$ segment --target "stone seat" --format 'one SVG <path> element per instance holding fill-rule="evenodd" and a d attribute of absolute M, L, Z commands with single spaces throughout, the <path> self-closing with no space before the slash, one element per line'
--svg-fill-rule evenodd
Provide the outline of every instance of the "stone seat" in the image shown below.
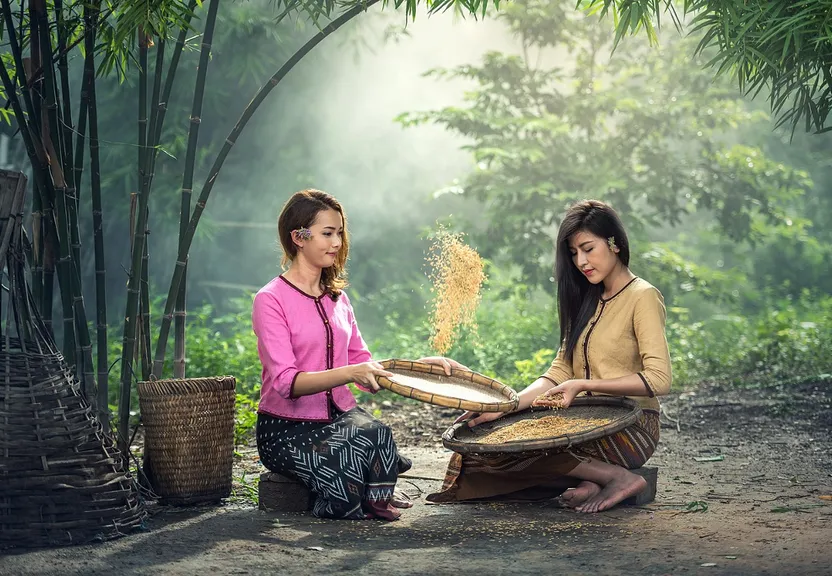
<path fill-rule="evenodd" d="M 303 484 L 295 480 L 273 472 L 261 473 L 258 491 L 259 501 L 259 509 L 270 512 L 304 512 L 310 510 L 314 503 L 314 497 L 311 491 Z"/>

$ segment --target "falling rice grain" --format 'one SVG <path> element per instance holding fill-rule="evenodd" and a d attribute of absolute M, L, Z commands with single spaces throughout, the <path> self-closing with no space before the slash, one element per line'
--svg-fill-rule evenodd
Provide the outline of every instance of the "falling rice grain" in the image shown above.
<path fill-rule="evenodd" d="M 476 330 L 475 315 L 481 296 L 480 291 L 485 278 L 482 259 L 476 251 L 462 242 L 462 234 L 440 230 L 434 238 L 427 259 L 434 297 L 431 306 L 431 345 L 438 354 L 445 354 L 450 349 L 457 337 L 461 326 L 468 326 Z"/>

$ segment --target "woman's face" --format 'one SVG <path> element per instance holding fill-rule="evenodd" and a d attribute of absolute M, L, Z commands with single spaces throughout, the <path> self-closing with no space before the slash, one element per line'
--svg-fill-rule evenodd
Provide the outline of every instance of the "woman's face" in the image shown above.
<path fill-rule="evenodd" d="M 611 250 L 607 239 L 583 230 L 576 233 L 569 238 L 569 248 L 575 265 L 592 284 L 600 284 L 614 270 L 619 261 L 618 254 L 618 246 Z"/>
<path fill-rule="evenodd" d="M 331 209 L 327 209 L 319 212 L 310 228 L 311 236 L 308 240 L 294 240 L 299 247 L 298 251 L 308 263 L 322 269 L 330 267 L 335 263 L 337 255 L 343 244 L 343 220 L 339 212 Z"/>

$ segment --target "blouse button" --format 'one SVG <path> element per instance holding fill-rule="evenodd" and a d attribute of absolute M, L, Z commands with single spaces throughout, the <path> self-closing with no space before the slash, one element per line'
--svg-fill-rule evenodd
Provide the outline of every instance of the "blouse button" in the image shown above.
<path fill-rule="evenodd" d="M 325 319 L 324 322 L 324 324 L 328 324 L 328 320 Z"/>

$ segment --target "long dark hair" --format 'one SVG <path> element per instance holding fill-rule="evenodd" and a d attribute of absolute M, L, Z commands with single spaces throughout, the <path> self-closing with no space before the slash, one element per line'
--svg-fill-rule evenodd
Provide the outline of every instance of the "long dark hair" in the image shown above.
<path fill-rule="evenodd" d="M 333 265 L 322 270 L 321 282 L 325 290 L 331 294 L 333 298 L 337 298 L 342 290 L 347 287 L 346 272 L 346 266 L 349 250 L 349 241 L 347 229 L 347 219 L 341 204 L 331 195 L 317 189 L 306 189 L 292 195 L 284 206 L 278 219 L 278 234 L 283 250 L 282 264 L 284 267 L 296 257 L 298 249 L 292 238 L 292 232 L 300 228 L 310 228 L 314 222 L 319 212 L 331 209 L 337 212 L 341 215 L 343 222 L 342 244 Z"/>
<path fill-rule="evenodd" d="M 619 216 L 609 205 L 597 200 L 585 200 L 575 204 L 569 208 L 559 228 L 556 247 L 556 274 L 558 289 L 558 306 L 560 326 L 560 340 L 563 347 L 566 359 L 571 360 L 580 335 L 595 312 L 604 288 L 602 282 L 594 286 L 574 264 L 569 244 L 570 237 L 581 231 L 585 231 L 605 239 L 614 238 L 615 245 L 619 248 L 618 257 L 625 266 L 629 265 L 630 253 L 627 235 Z"/>

